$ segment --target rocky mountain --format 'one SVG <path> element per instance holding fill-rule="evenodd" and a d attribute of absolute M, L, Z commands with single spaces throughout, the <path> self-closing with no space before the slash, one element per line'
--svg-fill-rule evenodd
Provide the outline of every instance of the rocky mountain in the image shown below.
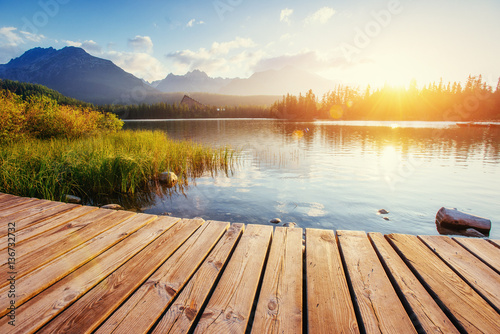
<path fill-rule="evenodd" d="M 171 73 L 164 79 L 158 82 L 153 82 L 153 87 L 162 92 L 184 92 L 186 93 L 193 92 L 219 93 L 220 89 L 230 83 L 233 79 L 215 78 L 209 77 L 206 73 L 199 70 L 195 70 L 184 75 L 175 75 Z"/>
<path fill-rule="evenodd" d="M 140 79 L 125 71 L 110 61 L 92 56 L 79 47 L 66 47 L 59 50 L 52 48 L 35 48 L 27 51 L 21 56 L 12 60 L 8 63 L 0 66 L 0 78 L 44 85 L 65 95 L 80 100 L 97 104 L 114 103 L 120 103 L 125 104 L 142 102 L 147 96 L 157 94 L 158 91 L 146 84 Z"/>
<path fill-rule="evenodd" d="M 239 95 L 285 95 L 288 93 L 296 95 L 300 93 L 306 93 L 310 88 L 318 97 L 334 88 L 335 82 L 326 79 L 320 76 L 291 66 L 287 66 L 279 70 L 270 70 L 256 73 L 246 79 L 234 79 L 218 92 L 222 94 Z"/>

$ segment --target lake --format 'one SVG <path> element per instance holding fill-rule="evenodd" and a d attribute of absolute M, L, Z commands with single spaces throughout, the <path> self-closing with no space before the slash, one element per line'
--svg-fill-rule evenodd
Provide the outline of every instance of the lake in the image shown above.
<path fill-rule="evenodd" d="M 166 214 L 186 218 L 200 217 L 204 219 L 267 225 L 272 218 L 280 218 L 282 222 L 294 222 L 301 228 L 316 228 L 356 230 L 371 232 L 436 235 L 435 215 L 441 207 L 449 207 L 490 219 L 492 223 L 491 238 L 500 239 L 500 130 L 485 128 L 460 128 L 453 123 L 443 122 L 295 122 L 255 119 L 207 119 L 201 120 L 127 121 L 125 129 L 150 129 L 166 131 L 172 139 L 186 139 L 214 146 L 229 145 L 239 152 L 239 160 L 229 174 L 208 175 L 189 181 L 189 187 L 166 196 L 154 195 L 141 211 L 153 214 Z M 377 214 L 380 209 L 388 210 L 389 214 Z"/>

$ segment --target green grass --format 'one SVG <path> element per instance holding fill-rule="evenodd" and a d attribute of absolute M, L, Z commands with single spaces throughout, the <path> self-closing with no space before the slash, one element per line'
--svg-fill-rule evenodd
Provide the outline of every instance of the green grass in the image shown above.
<path fill-rule="evenodd" d="M 66 194 L 76 195 L 85 198 L 94 198 L 102 195 L 121 194 L 131 194 L 151 190 L 151 186 L 158 188 L 158 175 L 166 170 L 178 174 L 180 186 L 187 183 L 189 177 L 197 177 L 205 173 L 228 172 L 234 159 L 233 151 L 227 147 L 215 149 L 186 141 L 172 141 L 164 132 L 138 131 L 118 131 L 118 132 L 73 139 L 58 138 L 48 139 L 29 138 L 0 146 L 0 192 L 23 196 L 57 200 L 63 200 Z"/>

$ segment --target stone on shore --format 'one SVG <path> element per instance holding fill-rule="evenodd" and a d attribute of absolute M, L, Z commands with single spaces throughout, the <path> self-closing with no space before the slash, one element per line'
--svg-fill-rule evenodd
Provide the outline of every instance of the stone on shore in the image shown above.
<path fill-rule="evenodd" d="M 491 228 L 491 221 L 488 219 L 470 214 L 459 211 L 456 209 L 446 208 L 442 207 L 437 213 L 436 218 L 436 223 L 439 233 L 444 234 L 453 234 L 449 232 L 455 232 L 458 234 L 472 236 L 489 236 Z"/>
<path fill-rule="evenodd" d="M 160 182 L 166 183 L 168 186 L 172 186 L 176 184 L 178 180 L 178 178 L 176 174 L 172 172 L 164 172 L 160 174 L 159 177 Z"/>
<path fill-rule="evenodd" d="M 118 204 L 109 204 L 101 206 L 101 208 L 105 209 L 118 210 L 124 210 L 124 208 Z"/>
<path fill-rule="evenodd" d="M 82 198 L 72 195 L 65 195 L 64 200 L 65 202 L 75 204 L 80 204 L 82 200 L 80 199 Z"/>

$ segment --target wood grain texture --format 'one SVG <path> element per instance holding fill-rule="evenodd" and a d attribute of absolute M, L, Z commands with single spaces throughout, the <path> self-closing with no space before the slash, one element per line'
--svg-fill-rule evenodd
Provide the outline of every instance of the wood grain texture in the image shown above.
<path fill-rule="evenodd" d="M 108 210 L 100 209 L 82 217 L 72 221 L 62 227 L 51 230 L 49 233 L 33 238 L 29 241 L 18 246 L 16 250 L 17 261 L 16 270 L 18 279 L 47 263 L 68 252 L 91 239 L 126 220 L 136 214 L 129 212 Z M 6 281 L 7 273 L 6 265 L 0 267 L 0 279 L 2 283 Z M 1 288 L 7 284 L 0 284 Z"/>
<path fill-rule="evenodd" d="M 16 240 L 16 245 L 18 246 L 24 242 L 32 238 L 40 235 L 63 224 L 65 221 L 59 222 L 59 225 L 55 225 L 51 223 L 51 220 L 44 220 L 46 221 L 39 222 L 28 227 L 20 230 L 16 230 L 15 236 Z M 66 212 L 74 208 L 77 208 L 77 206 L 71 208 L 70 205 L 66 205 L 62 206 L 53 208 L 57 211 L 48 210 L 50 211 L 58 213 Z M 8 236 L 3 236 L 5 237 L 0 237 L 0 248 L 2 247 L 1 245 L 6 245 Z M 18 222 L 15 224 L 18 225 Z M 2 242 L 5 241 L 5 243 Z"/>
<path fill-rule="evenodd" d="M 302 333 L 302 288 L 303 274 L 302 229 L 294 228 L 276 227 L 272 242 L 269 258 L 268 260 L 252 328 L 252 333 Z"/>
<path fill-rule="evenodd" d="M 156 216 L 137 214 L 119 225 L 115 226 L 104 233 L 93 238 L 62 256 L 57 258 L 32 272 L 16 280 L 16 304 L 20 305 L 43 290 L 61 279 L 126 238 L 149 222 L 156 218 Z M 5 305 L 2 303 L 8 303 L 7 294 L 7 287 L 0 288 L 0 305 Z M 6 310 L 0 309 L 0 316 L 5 314 Z"/>
<path fill-rule="evenodd" d="M 407 264 L 411 266 L 418 274 L 418 278 L 425 283 L 425 284 L 439 300 L 442 305 L 453 315 L 459 325 L 468 333 L 497 333 L 500 329 L 500 315 L 478 294 L 422 242 L 418 237 L 399 234 L 391 234 L 386 237 L 398 250 Z"/>
<path fill-rule="evenodd" d="M 454 237 L 453 240 L 457 242 L 468 250 L 472 253 L 477 257 L 486 263 L 492 268 L 500 275 L 500 248 L 483 239 L 471 238 L 462 238 Z"/>
<path fill-rule="evenodd" d="M 157 220 L 151 220 L 156 216 L 138 215 L 133 221 L 140 224 L 139 219 L 143 219 L 146 224 L 136 232 L 131 234 L 121 242 L 117 244 L 109 251 L 103 253 L 93 260 L 62 279 L 18 308 L 16 315 L 16 326 L 13 333 L 31 333 L 37 330 L 108 276 L 150 243 L 164 233 L 178 218 L 163 217 Z M 0 333 L 4 329 L 9 329 L 3 317 L 0 321 Z"/>
<path fill-rule="evenodd" d="M 196 231 L 203 222 L 202 220 L 182 220 L 168 230 L 126 263 L 102 281 L 95 287 L 42 329 L 39 333 L 89 333 L 96 329 L 112 313 L 157 269 Z M 160 225 L 165 219 L 161 218 L 152 224 Z"/>
<path fill-rule="evenodd" d="M 333 231 L 315 229 L 306 229 L 306 283 L 307 293 L 308 333 L 359 333 L 359 330 L 350 294 L 335 235 Z"/>
<path fill-rule="evenodd" d="M 32 198 L 14 197 L 0 204 L 0 217 L 5 217 L 13 214 L 17 212 L 22 212 L 26 207 L 30 207 L 37 204 L 40 200 Z"/>
<path fill-rule="evenodd" d="M 195 329 L 194 333 L 244 333 L 248 323 L 253 302 L 256 297 L 256 293 L 259 281 L 263 268 L 273 229 L 271 226 L 252 225 L 248 225 L 239 242 L 214 292 L 202 314 L 201 318 Z"/>
<path fill-rule="evenodd" d="M 35 226 L 53 218 L 68 211 L 72 210 L 81 206 L 73 204 L 64 204 L 66 205 L 49 208 L 35 215 L 27 216 L 22 212 L 17 213 L 13 215 L 6 217 L 0 218 L 0 236 L 4 236 L 7 235 L 7 231 L 8 223 L 15 221 L 16 225 L 16 232 L 20 232 L 24 229 Z M 95 207 L 94 210 L 98 210 Z M 92 208 L 90 207 L 84 207 L 87 208 Z"/>
<path fill-rule="evenodd" d="M 231 226 L 214 248 L 201 266 L 187 284 L 173 303 L 168 309 L 152 332 L 153 334 L 172 333 L 188 333 L 200 311 L 221 271 L 244 229 L 244 224 L 232 224 Z"/>
<path fill-rule="evenodd" d="M 164 311 L 170 304 L 172 300 L 187 282 L 229 226 L 228 223 L 210 221 L 196 231 L 121 307 L 95 333 L 147 333 Z"/>
<path fill-rule="evenodd" d="M 493 305 L 500 314 L 500 275 L 481 261 L 471 253 L 448 237 L 444 236 L 420 236 L 419 238 L 425 242 L 435 253 L 458 273 L 463 279 Z"/>
<path fill-rule="evenodd" d="M 410 270 L 381 233 L 370 233 L 368 234 L 378 253 L 396 284 L 419 322 L 423 330 L 427 333 L 440 333 L 444 334 L 453 333 L 459 333 L 452 323 Z"/>
<path fill-rule="evenodd" d="M 349 277 L 356 299 L 357 304 L 363 323 L 366 333 L 417 333 L 409 317 L 399 299 L 365 232 L 345 231 L 338 231 L 337 234 Z"/>

